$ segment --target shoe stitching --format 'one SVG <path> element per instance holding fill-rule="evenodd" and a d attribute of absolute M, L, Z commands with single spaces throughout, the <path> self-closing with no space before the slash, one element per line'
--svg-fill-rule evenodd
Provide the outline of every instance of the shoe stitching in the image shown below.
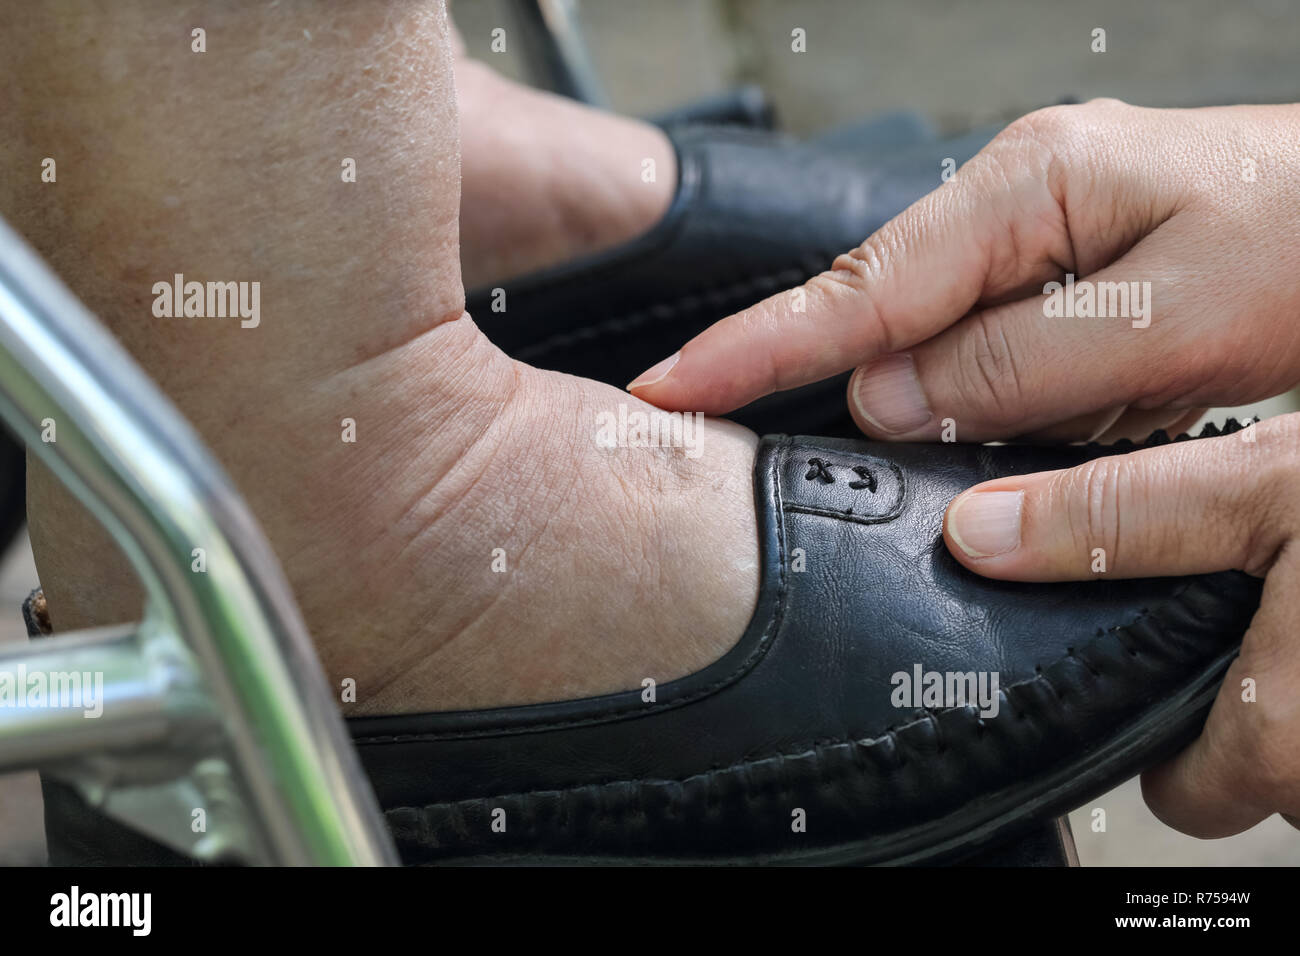
<path fill-rule="evenodd" d="M 652 303 L 640 309 L 571 331 L 558 333 L 539 342 L 517 348 L 513 351 L 520 360 L 534 361 L 557 349 L 609 335 L 626 333 L 652 322 L 661 325 L 668 321 L 679 320 L 686 317 L 671 314 L 698 309 L 706 304 L 705 299 L 714 298 L 726 301 L 753 296 L 757 292 L 786 285 L 798 285 L 817 272 L 794 265 L 777 270 L 751 276 L 719 289 L 705 287 L 665 302 Z M 667 320 L 664 315 L 665 310 L 670 314 Z"/>
<path fill-rule="evenodd" d="M 895 478 L 898 490 L 896 497 L 889 508 L 873 513 L 856 514 L 851 510 L 825 507 L 792 501 L 783 496 L 781 506 L 787 512 L 822 516 L 867 525 L 890 523 L 901 514 L 907 497 L 908 482 L 901 467 L 895 462 L 875 455 L 868 455 L 821 445 L 811 441 L 803 441 L 804 450 L 820 451 L 833 458 L 847 457 L 868 458 L 885 466 Z M 829 470 L 830 462 L 820 457 L 806 459 L 811 468 L 805 475 L 805 480 L 819 479 L 828 484 L 835 481 Z M 869 487 L 874 494 L 876 488 L 876 478 L 865 466 L 857 466 L 851 469 L 861 477 L 863 481 L 849 482 L 849 488 Z"/>

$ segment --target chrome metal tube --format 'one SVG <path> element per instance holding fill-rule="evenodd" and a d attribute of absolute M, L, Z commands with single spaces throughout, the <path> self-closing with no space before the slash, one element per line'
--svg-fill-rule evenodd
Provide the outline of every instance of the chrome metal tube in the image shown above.
<path fill-rule="evenodd" d="M 82 754 L 165 744 L 169 727 L 165 685 L 160 685 L 136 643 L 133 627 L 111 628 L 60 639 L 5 646 L 0 653 L 0 772 L 24 769 Z M 40 700 L 26 700 L 40 677 Z"/>

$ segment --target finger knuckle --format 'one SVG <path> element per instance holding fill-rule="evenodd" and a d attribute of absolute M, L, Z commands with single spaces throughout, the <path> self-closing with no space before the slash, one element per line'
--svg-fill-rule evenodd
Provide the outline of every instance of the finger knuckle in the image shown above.
<path fill-rule="evenodd" d="M 827 314 L 849 318 L 855 327 L 857 338 L 884 352 L 893 352 L 896 347 L 890 324 L 879 308 L 880 297 L 870 290 L 879 286 L 897 255 L 893 241 L 877 232 L 853 250 L 836 258 L 830 270 L 810 280 L 809 287 L 828 300 Z"/>
<path fill-rule="evenodd" d="M 1102 98 L 1079 104 L 1050 106 L 1028 113 L 1009 124 L 990 144 L 990 155 L 1006 164 L 1005 155 L 1012 154 L 1020 158 L 1016 165 L 1043 169 L 1049 179 L 1064 180 L 1073 169 L 1089 170 L 1096 153 L 1095 142 L 1125 120 L 1121 114 L 1134 108 L 1117 99 Z M 1037 156 L 1039 162 L 1027 164 L 1024 157 Z"/>
<path fill-rule="evenodd" d="M 861 291 L 882 278 L 894 256 L 894 250 L 888 238 L 877 232 L 871 235 L 858 246 L 836 258 L 830 271 L 845 274 L 849 282 Z"/>
<path fill-rule="evenodd" d="M 1041 188 L 1046 187 L 1047 195 L 1055 199 L 1065 194 L 1067 183 L 1075 183 L 1076 190 L 1087 186 L 1093 160 L 1080 154 L 1082 118 L 1078 112 L 1079 107 L 1049 107 L 1023 116 L 1011 123 L 979 154 L 969 163 L 973 178 L 984 182 L 986 188 L 997 188 L 1021 204 L 1041 200 Z"/>
<path fill-rule="evenodd" d="M 1251 797 L 1265 810 L 1270 811 L 1285 807 L 1297 808 L 1300 797 L 1300 741 L 1297 737 L 1300 720 L 1297 705 L 1288 694 L 1277 695 L 1276 680 L 1271 682 L 1265 677 L 1258 679 L 1258 698 L 1251 703 L 1234 699 L 1233 708 L 1243 708 L 1234 736 L 1238 754 L 1239 769 L 1249 788 Z"/>
<path fill-rule="evenodd" d="M 1082 104 L 1082 108 L 1097 113 L 1109 113 L 1121 110 L 1130 110 L 1134 107 L 1125 101 L 1115 97 L 1103 97 L 1093 97 Z"/>
<path fill-rule="evenodd" d="M 1263 487 L 1257 496 L 1264 504 L 1278 506 L 1279 513 L 1275 517 L 1281 520 L 1290 534 L 1300 533 L 1300 509 L 1297 505 L 1300 501 L 1300 411 L 1263 420 L 1247 426 L 1254 434 L 1247 433 L 1255 441 L 1245 441 L 1241 433 L 1227 438 L 1235 438 L 1251 458 L 1249 465 L 1260 473 Z"/>
<path fill-rule="evenodd" d="M 1261 420 L 1253 425 L 1257 441 L 1253 443 L 1256 447 L 1261 458 L 1266 460 L 1270 475 L 1283 482 L 1295 479 L 1300 468 L 1300 411 Z"/>
<path fill-rule="evenodd" d="M 1021 116 L 1006 127 L 992 142 L 999 147 L 1020 150 L 1029 147 L 1040 147 L 1056 152 L 1067 146 L 1073 139 L 1087 108 L 1074 105 L 1062 105 L 1042 108 Z"/>
<path fill-rule="evenodd" d="M 964 404 L 979 408 L 992 424 L 1005 424 L 1023 419 L 1027 400 L 1025 380 L 1022 376 L 1015 351 L 1001 323 L 987 313 L 977 313 L 966 320 L 964 333 L 959 340 L 957 352 L 957 392 Z"/>
<path fill-rule="evenodd" d="M 1202 341 L 1175 341 L 1168 343 L 1153 343 L 1149 362 L 1145 363 L 1142 377 L 1134 382 L 1135 399 L 1130 404 L 1135 408 L 1145 410 L 1175 407 L 1193 407 L 1206 387 L 1214 382 L 1221 370 L 1226 352 Z"/>
<path fill-rule="evenodd" d="M 1103 96 L 1080 104 L 1063 104 L 1044 107 L 1026 114 L 1010 124 L 1006 131 L 1016 138 L 1030 138 L 1044 145 L 1057 146 L 1074 141 L 1080 132 L 1094 130 L 1099 126 L 1112 126 L 1121 120 L 1119 115 L 1134 108 L 1118 99 Z"/>
<path fill-rule="evenodd" d="M 1063 509 L 1071 523 L 1070 532 L 1075 540 L 1088 550 L 1100 547 L 1105 550 L 1112 568 L 1120 565 L 1120 527 L 1132 527 L 1133 522 L 1126 522 L 1125 499 L 1132 499 L 1123 492 L 1127 485 L 1119 461 L 1112 457 L 1103 457 L 1084 464 L 1067 473 L 1062 491 L 1075 506 Z"/>
<path fill-rule="evenodd" d="M 1223 520 L 1244 531 L 1237 566 L 1252 573 L 1265 574 L 1286 542 L 1300 535 L 1300 412 L 1248 424 L 1247 430 L 1205 441 L 1203 448 L 1220 456 L 1220 460 L 1232 463 L 1235 480 L 1221 491 L 1217 509 Z"/>

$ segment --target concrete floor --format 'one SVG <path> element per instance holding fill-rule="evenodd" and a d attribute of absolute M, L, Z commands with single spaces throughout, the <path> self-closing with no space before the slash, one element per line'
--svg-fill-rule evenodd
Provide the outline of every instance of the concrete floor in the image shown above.
<path fill-rule="evenodd" d="M 848 0 L 601 0 L 582 7 L 587 38 L 614 107 L 632 115 L 648 115 L 743 82 L 758 82 L 769 92 L 785 129 L 804 134 L 899 108 L 917 109 L 943 131 L 959 131 L 981 123 L 1005 120 L 1061 99 L 1112 96 L 1148 106 L 1193 106 L 1241 102 L 1293 102 L 1300 98 L 1300 0 L 1182 0 L 1163 3 L 1120 0 L 1042 4 L 1021 0 L 874 0 L 870 4 Z M 1237 837 L 1208 842 L 1187 838 L 1159 824 L 1145 808 L 1134 780 L 1071 816 L 1083 865 L 1275 865 L 1300 863 L 1300 833 L 1275 817 Z M 32 774 L 0 778 L 0 864 L 32 863 L 44 858 L 39 795 Z M 453 10 L 470 50 L 510 76 L 527 77 L 518 42 L 499 55 L 487 52 L 492 28 L 516 29 L 503 0 L 456 0 Z M 0 641 L 24 638 L 17 606 L 37 581 L 27 542 L 22 538 L 0 565 Z M 1292 397 L 1247 410 L 1273 415 L 1300 407 Z M 789 36 L 795 27 L 807 31 L 807 53 L 792 53 Z M 1107 53 L 1091 53 L 1090 38 L 1095 27 L 1107 30 Z M 1106 832 L 1090 829 L 1095 808 L 1106 810 Z"/>

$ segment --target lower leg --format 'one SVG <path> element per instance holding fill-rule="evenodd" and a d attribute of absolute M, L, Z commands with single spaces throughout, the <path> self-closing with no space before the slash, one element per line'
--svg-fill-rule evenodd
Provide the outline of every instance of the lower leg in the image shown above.
<path fill-rule="evenodd" d="M 673 450 L 596 447 L 597 415 L 637 401 L 603 385 L 521 367 L 487 344 L 464 313 L 457 252 L 457 131 L 447 25 L 438 4 L 319 4 L 297 13 L 252 4 L 207 15 L 208 53 L 191 52 L 189 18 L 165 6 L 93 7 L 71 19 L 13 3 L 0 44 L 4 86 L 21 90 L 0 131 L 0 211 L 29 238 L 188 416 L 248 499 L 281 558 L 331 677 L 358 680 L 358 709 L 370 712 L 488 706 L 604 692 L 677 677 L 717 658 L 739 636 L 753 608 L 758 561 L 750 480 L 754 436 L 728 423 L 708 423 L 697 459 Z M 106 537 L 43 469 L 32 467 L 29 496 L 33 542 L 55 629 L 67 630 L 138 617 L 139 596 Z M 237 320 L 154 317 L 151 287 L 177 273 L 199 280 L 262 282 L 261 322 L 244 330 Z M 62 82 L 22 90 L 30 61 L 53 66 Z M 36 173 L 44 155 L 59 160 L 57 184 L 44 184 Z M 356 421 L 355 443 L 340 436 L 345 417 Z M 346 159 L 356 162 L 354 183 L 339 176 Z M 492 571 L 497 548 L 505 555 L 505 574 Z"/>

